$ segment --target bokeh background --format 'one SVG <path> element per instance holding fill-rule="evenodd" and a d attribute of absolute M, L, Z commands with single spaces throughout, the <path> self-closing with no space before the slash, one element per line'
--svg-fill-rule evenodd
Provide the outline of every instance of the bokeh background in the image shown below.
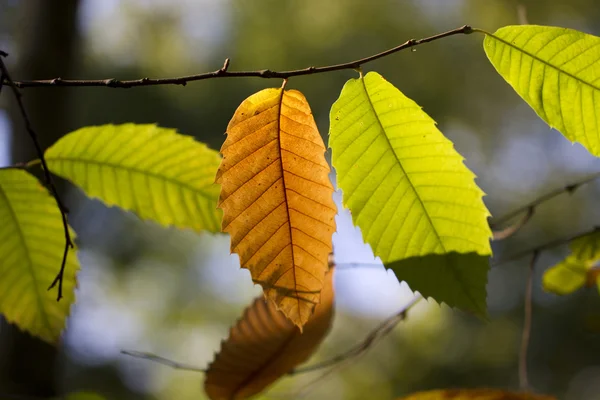
<path fill-rule="evenodd" d="M 467 24 L 491 31 L 519 21 L 518 4 L 526 8 L 528 23 L 570 27 L 600 36 L 600 9 L 596 0 L 152 0 L 0 0 L 0 48 L 11 54 L 7 61 L 14 79 L 170 77 L 219 69 L 226 57 L 231 58 L 230 70 L 291 69 L 349 61 L 393 47 L 408 39 L 424 37 Z M 61 186 L 81 246 L 79 288 L 62 346 L 57 350 L 29 338 L 2 321 L 0 329 L 0 392 L 43 396 L 77 390 L 92 390 L 112 399 L 203 399 L 203 376 L 120 355 L 120 349 L 147 351 L 201 367 L 206 365 L 248 303 L 261 292 L 228 249 L 229 237 L 165 229 L 87 198 L 63 182 Z M 450 37 L 367 64 L 364 69 L 377 71 L 425 108 L 463 155 L 486 193 L 485 202 L 497 217 L 549 191 L 600 170 L 599 161 L 546 126 L 493 70 L 482 49 L 482 35 Z M 489 323 L 431 302 L 421 302 L 391 334 L 366 354 L 323 376 L 323 371 L 283 379 L 261 399 L 389 399 L 418 390 L 451 387 L 483 387 L 518 388 L 517 368 L 528 260 L 523 259 L 491 269 L 488 287 Z M 25 89 L 24 101 L 45 147 L 67 132 L 87 125 L 130 122 L 153 123 L 174 128 L 219 149 L 228 120 L 240 102 L 255 91 L 281 83 L 255 78 L 205 80 L 181 87 Z M 529 360 L 530 382 L 535 389 L 568 400 L 600 400 L 600 296 L 593 288 L 562 298 L 541 291 L 541 273 L 567 253 L 566 247 L 543 252 L 535 269 L 533 323 Z M 372 328 L 412 299 L 411 289 L 377 264 L 345 210 L 340 210 L 334 244 L 337 263 L 368 263 L 336 270 L 337 311 L 334 327 L 312 361 L 324 360 L 360 342 Z M 495 259 L 599 225 L 599 186 L 593 183 L 542 205 L 529 225 L 515 237 L 495 245 Z M 346 80 L 357 75 L 351 70 L 291 79 L 287 86 L 305 92 L 325 141 L 328 133 L 328 112 Z M 0 162 L 3 166 L 36 158 L 9 93 L 0 96 Z"/>

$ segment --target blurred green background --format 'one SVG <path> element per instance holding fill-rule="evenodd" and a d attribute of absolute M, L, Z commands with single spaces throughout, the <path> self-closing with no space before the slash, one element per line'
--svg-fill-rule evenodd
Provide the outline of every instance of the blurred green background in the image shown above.
<path fill-rule="evenodd" d="M 231 58 L 230 70 L 293 69 L 350 61 L 393 47 L 411 38 L 425 37 L 467 24 L 491 31 L 505 25 L 519 23 L 518 8 L 523 5 L 530 24 L 565 26 L 600 36 L 600 9 L 596 0 L 290 0 L 0 0 L 0 48 L 10 53 L 7 63 L 14 79 L 170 77 L 219 69 L 226 57 Z M 162 228 L 96 202 L 63 183 L 61 187 L 79 238 L 81 265 L 78 294 L 62 345 L 57 351 L 28 337 L 3 322 L 0 328 L 0 393 L 44 396 L 76 390 L 92 390 L 112 399 L 203 399 L 202 374 L 176 370 L 119 354 L 121 349 L 147 351 L 201 367 L 208 363 L 233 324 L 260 289 L 251 284 L 247 270 L 240 270 L 237 256 L 229 256 L 229 238 L 224 235 L 199 235 Z M 495 72 L 482 50 L 482 35 L 454 36 L 367 64 L 363 70 L 376 70 L 424 108 L 465 157 L 467 166 L 474 170 L 493 216 L 500 216 L 548 191 L 600 170 L 600 164 L 579 145 L 573 145 L 545 125 Z M 261 398 L 268 399 L 389 399 L 418 390 L 453 387 L 483 387 L 518 388 L 517 368 L 528 260 L 524 259 L 491 269 L 488 286 L 489 322 L 423 301 L 395 331 L 359 359 L 350 361 L 323 377 L 323 371 L 284 379 Z M 174 128 L 219 149 L 227 123 L 240 102 L 255 91 L 280 84 L 277 80 L 239 78 L 201 81 L 181 86 L 164 86 L 129 89 L 91 88 L 59 88 L 25 89 L 24 101 L 45 147 L 64 134 L 86 125 L 129 122 L 152 123 Z M 568 400 L 600 400 L 600 296 L 592 288 L 561 299 L 541 291 L 541 273 L 567 253 L 566 247 L 542 253 L 535 272 L 533 325 L 529 358 L 530 383 L 535 389 Z M 337 311 L 334 328 L 312 361 L 327 359 L 360 341 L 376 325 L 412 298 L 410 289 L 382 267 L 341 268 L 336 271 Z M 600 187 L 594 183 L 544 204 L 527 227 L 515 237 L 495 245 L 495 259 L 600 225 L 600 210 L 596 207 Z M 353 70 L 290 79 L 287 87 L 302 90 L 309 101 L 323 137 L 327 137 L 329 109 Z M 10 95 L 0 96 L 0 162 L 5 165 L 36 158 Z M 345 211 L 340 211 L 334 245 L 338 263 L 374 263 L 373 256 Z"/>

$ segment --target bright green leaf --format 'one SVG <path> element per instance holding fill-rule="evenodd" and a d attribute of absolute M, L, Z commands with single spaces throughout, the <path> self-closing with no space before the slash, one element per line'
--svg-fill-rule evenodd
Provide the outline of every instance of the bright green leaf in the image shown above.
<path fill-rule="evenodd" d="M 354 222 L 361 228 L 365 241 L 370 244 L 377 256 L 414 290 L 447 304 L 485 315 L 486 277 L 489 264 L 491 232 L 487 222 L 489 214 L 482 200 L 483 193 L 474 182 L 474 174 L 465 167 L 462 157 L 454 150 L 453 145 L 436 127 L 434 121 L 415 103 L 377 73 L 370 72 L 364 78 L 352 79 L 346 83 L 339 98 L 331 109 L 330 145 L 339 186 L 343 191 L 343 203 L 351 210 Z"/>
<path fill-rule="evenodd" d="M 97 197 L 109 205 L 115 205 L 134 212 L 141 218 L 153 220 L 165 226 L 170 225 L 202 231 L 219 232 L 222 212 L 216 208 L 220 189 L 213 181 L 220 162 L 219 153 L 187 136 L 177 134 L 175 130 L 149 125 L 123 124 L 86 127 L 66 135 L 46 151 L 46 160 L 51 171 L 81 187 L 89 197 Z"/>
<path fill-rule="evenodd" d="M 570 246 L 572 253 L 565 260 L 545 271 L 542 282 L 545 290 L 560 295 L 564 295 L 569 294 L 587 285 L 588 286 L 598 285 L 600 291 L 600 277 L 595 266 L 600 260 L 600 232 L 593 233 L 571 241 Z"/>
<path fill-rule="evenodd" d="M 55 201 L 33 176 L 22 170 L 14 169 L 0 169 L 0 272 L 0 311 L 7 319 L 25 331 L 50 343 L 57 342 L 64 327 L 67 316 L 74 301 L 74 289 L 76 282 L 76 273 L 79 268 L 75 251 L 70 249 L 63 279 L 63 297 L 58 303 L 56 289 L 49 291 L 48 287 L 53 281 L 61 266 L 65 244 L 64 229 L 60 212 Z"/>
<path fill-rule="evenodd" d="M 545 122 L 565 135 L 569 140 L 580 143 L 595 156 L 600 156 L 600 38 L 574 30 L 565 28 L 527 25 L 503 27 L 493 34 L 487 34 L 484 43 L 485 52 L 498 72 L 535 111 Z"/>

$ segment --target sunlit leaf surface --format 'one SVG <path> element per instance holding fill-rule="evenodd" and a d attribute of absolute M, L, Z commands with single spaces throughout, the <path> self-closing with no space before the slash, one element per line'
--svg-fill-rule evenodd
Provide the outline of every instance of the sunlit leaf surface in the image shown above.
<path fill-rule="evenodd" d="M 98 198 L 107 204 L 117 206 L 133 212 L 143 219 L 149 219 L 165 226 L 169 225 L 201 231 L 219 232 L 221 213 L 216 207 L 219 189 L 213 182 L 220 160 L 218 153 L 188 136 L 180 135 L 175 130 L 149 125 L 123 124 L 86 127 L 64 136 L 46 151 L 46 160 L 51 171 L 81 187 L 88 196 Z"/>
<path fill-rule="evenodd" d="M 558 130 L 571 141 L 580 143 L 595 156 L 600 156 L 600 38 L 571 29 L 556 27 L 528 25 L 502 27 L 493 34 L 486 35 L 484 46 L 486 54 L 498 72 L 535 111 L 538 115 L 552 127 Z"/>
<path fill-rule="evenodd" d="M 23 170 L 13 169 L 0 169 L 0 276 L 0 311 L 8 321 L 15 324 L 21 329 L 50 343 L 54 343 L 58 341 L 75 298 L 76 274 L 79 268 L 75 250 L 71 249 L 68 255 L 63 282 L 63 297 L 58 303 L 56 289 L 49 291 L 48 288 L 61 268 L 65 246 L 64 228 L 60 212 L 54 199 L 39 183 L 36 178 Z"/>
<path fill-rule="evenodd" d="M 360 227 L 365 240 L 388 267 L 393 269 L 400 280 L 405 280 L 411 288 L 442 302 L 482 315 L 486 314 L 486 286 L 491 232 L 487 222 L 489 214 L 482 200 L 483 193 L 474 182 L 475 175 L 463 165 L 463 158 L 454 150 L 453 145 L 436 127 L 434 121 L 415 103 L 377 73 L 370 72 L 364 78 L 352 79 L 346 83 L 339 98 L 332 107 L 330 116 L 331 126 L 329 146 L 331 147 L 339 185 L 343 192 L 343 204 L 351 209 L 354 223 Z"/>
<path fill-rule="evenodd" d="M 324 157 L 325 147 L 318 131 L 308 103 L 302 94 L 296 90 L 265 89 L 244 100 L 235 113 L 227 129 L 227 138 L 222 148 L 223 160 L 217 175 L 217 181 L 221 186 L 219 205 L 224 211 L 222 229 L 231 235 L 231 251 L 239 254 L 241 266 L 250 270 L 254 282 L 261 284 L 267 297 L 275 302 L 278 308 L 300 328 L 306 323 L 319 299 L 329 255 L 332 249 L 331 237 L 335 229 L 336 207 L 332 199 L 333 189 L 328 176 L 330 169 Z"/>

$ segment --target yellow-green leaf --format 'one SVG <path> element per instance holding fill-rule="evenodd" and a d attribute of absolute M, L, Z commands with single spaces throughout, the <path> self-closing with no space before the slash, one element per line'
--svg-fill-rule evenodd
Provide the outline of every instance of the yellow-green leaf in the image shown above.
<path fill-rule="evenodd" d="M 600 38 L 571 29 L 556 27 L 528 25 L 502 27 L 493 34 L 486 34 L 484 49 L 491 62 L 499 73 L 534 110 L 538 115 L 552 127 L 558 130 L 571 141 L 580 143 L 595 156 L 600 156 Z"/>
<path fill-rule="evenodd" d="M 574 240 L 569 244 L 572 252 L 566 259 L 545 271 L 542 282 L 545 290 L 560 295 L 564 295 L 569 294 L 585 286 L 590 287 L 596 285 L 600 288 L 600 280 L 599 269 L 595 267 L 600 260 L 600 232 L 595 232 Z"/>
<path fill-rule="evenodd" d="M 67 316 L 74 301 L 74 290 L 76 283 L 76 274 L 79 268 L 75 251 L 71 249 L 68 254 L 63 283 L 63 298 L 57 302 L 55 290 L 47 291 L 61 267 L 65 245 L 64 228 L 60 212 L 55 201 L 33 176 L 22 170 L 14 169 L 0 169 L 0 311 L 8 321 L 15 324 L 21 329 L 50 343 L 57 342 L 64 327 Z"/>
<path fill-rule="evenodd" d="M 148 125 L 125 124 L 121 125 L 107 125 L 82 128 L 63 137 L 45 152 L 46 160 L 51 171 L 81 187 L 88 196 L 98 198 L 110 206 L 115 205 L 135 213 L 142 219 L 149 219 L 166 226 L 171 225 L 181 228 L 190 228 L 196 231 L 218 232 L 222 214 L 216 207 L 219 191 L 218 185 L 214 185 L 214 177 L 220 162 L 219 153 L 187 136 L 177 134 L 175 130 Z"/>
<path fill-rule="evenodd" d="M 489 214 L 482 200 L 483 193 L 474 182 L 475 175 L 463 165 L 463 158 L 455 150 L 452 143 L 436 128 L 435 123 L 420 107 L 377 73 L 371 72 L 364 77 L 348 81 L 331 110 L 331 125 L 329 145 L 332 149 L 332 161 L 337 173 L 338 183 L 343 192 L 343 204 L 351 209 L 354 223 L 360 227 L 364 238 L 378 257 L 414 290 L 450 305 L 485 315 L 486 282 L 489 265 L 491 231 L 487 222 Z"/>

